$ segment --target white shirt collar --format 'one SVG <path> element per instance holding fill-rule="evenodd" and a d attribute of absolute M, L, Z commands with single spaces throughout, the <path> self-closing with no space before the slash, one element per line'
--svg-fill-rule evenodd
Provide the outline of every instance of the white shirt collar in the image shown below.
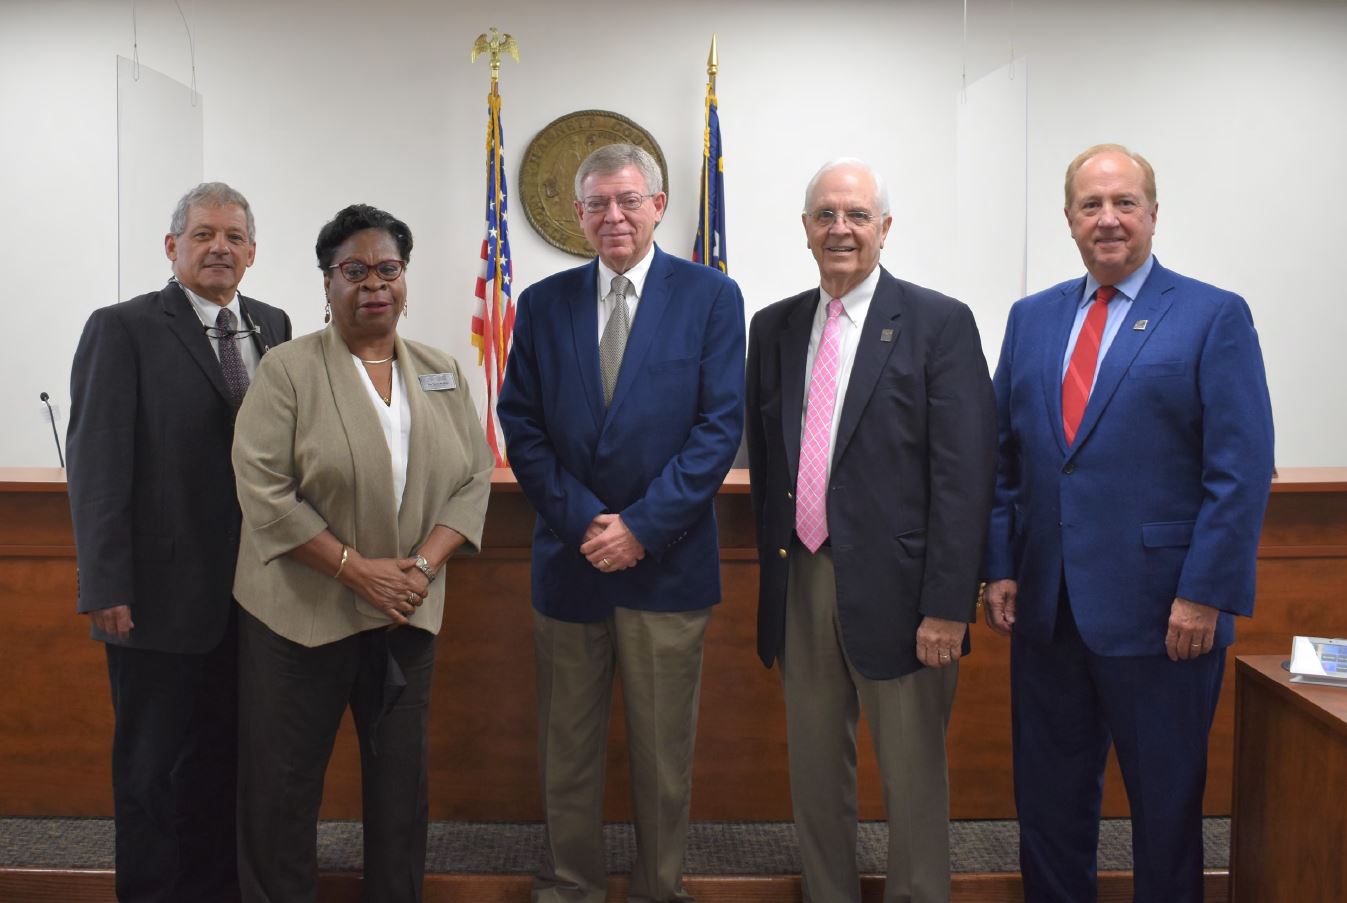
<path fill-rule="evenodd" d="M 879 281 L 881 269 L 877 264 L 870 273 L 862 281 L 841 297 L 844 315 L 856 325 L 862 324 Z M 826 308 L 833 297 L 820 284 L 819 293 L 819 308 L 822 312 L 822 317 L 826 319 Z"/>
<path fill-rule="evenodd" d="M 196 310 L 203 323 L 207 326 L 215 327 L 221 306 L 214 302 L 203 298 L 175 279 L 175 281 L 183 291 Z M 230 310 L 235 319 L 235 329 L 243 329 L 248 327 L 243 321 L 241 307 L 239 301 L 239 295 L 236 291 L 228 304 L 223 307 Z"/>
<path fill-rule="evenodd" d="M 655 252 L 655 246 L 653 242 L 643 258 L 621 275 L 625 276 L 632 284 L 634 294 L 638 299 L 642 296 L 644 283 L 648 274 Z M 619 274 L 610 268 L 599 257 L 598 261 L 598 293 L 600 301 L 609 293 L 612 279 Z"/>

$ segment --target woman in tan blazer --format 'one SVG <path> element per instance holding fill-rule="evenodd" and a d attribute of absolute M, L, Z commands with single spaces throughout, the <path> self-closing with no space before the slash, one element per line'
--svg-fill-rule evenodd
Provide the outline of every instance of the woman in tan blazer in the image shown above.
<path fill-rule="evenodd" d="M 237 417 L 233 458 L 244 522 L 234 593 L 244 612 L 240 620 L 239 870 L 244 901 L 314 901 L 317 895 L 316 830 L 325 771 L 341 718 L 349 705 L 360 737 L 364 827 L 364 899 L 381 903 L 420 900 L 428 819 L 426 750 L 429 694 L 446 585 L 435 579 L 446 560 L 463 546 L 475 552 L 480 542 L 493 462 L 462 374 L 452 357 L 397 336 L 396 326 L 407 310 L 405 270 L 413 242 L 408 226 L 381 210 L 358 204 L 343 210 L 320 231 L 316 249 L 329 307 L 330 326 L 276 348 L 264 358 Z"/>

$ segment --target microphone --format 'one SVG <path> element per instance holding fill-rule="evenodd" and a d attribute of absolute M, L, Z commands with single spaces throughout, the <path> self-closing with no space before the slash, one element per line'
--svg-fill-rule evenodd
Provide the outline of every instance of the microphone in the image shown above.
<path fill-rule="evenodd" d="M 65 463 L 57 430 L 55 424 L 55 415 L 49 400 L 50 396 L 46 391 L 40 392 L 40 400 L 46 405 L 55 442 L 61 467 L 65 469 Z"/>

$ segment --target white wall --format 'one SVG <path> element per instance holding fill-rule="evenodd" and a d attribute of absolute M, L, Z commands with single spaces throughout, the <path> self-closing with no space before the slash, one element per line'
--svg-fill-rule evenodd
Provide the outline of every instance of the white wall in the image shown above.
<path fill-rule="evenodd" d="M 407 220 L 416 234 L 405 335 L 440 345 L 471 365 L 468 324 L 482 225 L 486 63 L 468 64 L 472 39 L 493 24 L 519 39 L 523 63 L 504 62 L 502 83 L 510 183 L 530 138 L 556 116 L 584 108 L 610 109 L 634 118 L 655 135 L 669 160 L 671 209 L 656 236 L 667 250 L 687 255 L 695 228 L 705 59 L 712 27 L 719 33 L 721 118 L 726 152 L 730 266 L 753 310 L 814 283 L 816 276 L 798 220 L 803 185 L 822 160 L 842 153 L 867 157 L 889 177 L 896 218 L 883 262 L 895 274 L 948 291 L 978 258 L 956 250 L 955 123 L 963 55 L 960 1 L 691 0 L 660 5 L 530 0 L 288 0 L 180 1 L 195 34 L 197 78 L 205 103 L 205 176 L 233 183 L 251 199 L 259 223 L 259 259 L 242 284 L 245 292 L 288 308 L 300 333 L 320 327 L 323 298 L 311 248 L 319 226 L 347 202 L 372 202 Z M 1158 170 L 1161 207 L 1156 252 L 1168 266 L 1245 293 L 1261 330 L 1277 418 L 1280 466 L 1347 464 L 1347 385 L 1333 364 L 1347 321 L 1332 263 L 1340 258 L 1341 148 L 1347 145 L 1347 5 L 1340 2 L 1130 2 L 971 0 L 966 59 L 970 82 L 1016 57 L 1029 57 L 1029 286 L 1041 287 L 1082 271 L 1061 215 L 1061 172 L 1075 152 L 1094 141 L 1121 140 L 1148 155 Z M 6 268 L 0 279 L 0 466 L 55 463 L 36 397 L 45 389 L 68 411 L 68 364 L 87 312 L 117 299 L 115 56 L 133 53 L 130 0 L 5 0 L 0 5 L 0 243 Z M 191 77 L 183 26 L 171 0 L 138 0 L 140 61 L 186 83 Z M 516 200 L 512 228 L 517 287 L 576 262 L 535 235 Z M 998 344 L 1007 298 L 969 297 L 991 346 Z M 1023 210 L 986 209 L 988 218 L 1024 220 Z"/>

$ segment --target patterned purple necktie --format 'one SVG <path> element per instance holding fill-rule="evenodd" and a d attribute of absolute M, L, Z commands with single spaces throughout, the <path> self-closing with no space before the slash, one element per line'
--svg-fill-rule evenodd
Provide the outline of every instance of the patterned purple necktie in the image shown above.
<path fill-rule="evenodd" d="M 817 551 L 828 537 L 826 498 L 829 458 L 829 443 L 835 406 L 840 353 L 840 316 L 844 308 L 840 299 L 832 299 L 828 306 L 828 314 L 811 373 L 804 429 L 802 435 L 797 484 L 796 531 L 802 542 L 812 553 Z"/>
<path fill-rule="evenodd" d="M 226 387 L 234 408 L 239 407 L 250 382 L 249 377 L 237 345 L 237 340 L 234 334 L 235 316 L 226 308 L 221 308 L 217 316 L 216 327 L 223 334 L 217 339 L 219 359 Z"/>

